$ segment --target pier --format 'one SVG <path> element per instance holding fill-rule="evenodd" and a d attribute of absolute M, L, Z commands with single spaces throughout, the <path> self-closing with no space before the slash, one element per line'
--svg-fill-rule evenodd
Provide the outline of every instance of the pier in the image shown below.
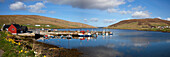
<path fill-rule="evenodd" d="M 33 30 L 32 29 L 33 33 L 22 33 L 18 34 L 19 36 L 29 38 L 27 37 L 32 37 L 30 38 L 35 37 L 36 37 L 36 34 L 39 34 L 40 37 L 49 37 L 47 38 L 51 37 L 49 38 L 62 37 L 97 37 L 99 35 L 103 35 L 108 36 L 109 35 L 113 35 L 113 32 L 107 31 L 56 31 L 42 30 Z"/>

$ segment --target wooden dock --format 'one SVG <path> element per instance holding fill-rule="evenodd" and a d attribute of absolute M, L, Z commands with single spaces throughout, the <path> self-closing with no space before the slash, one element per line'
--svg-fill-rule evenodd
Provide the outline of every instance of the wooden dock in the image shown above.
<path fill-rule="evenodd" d="M 35 35 L 39 34 L 38 38 L 40 35 L 40 37 L 44 37 L 46 35 L 49 37 L 58 37 L 62 36 L 67 37 L 67 36 L 76 37 L 97 37 L 99 35 L 113 35 L 113 33 L 109 31 L 104 32 L 106 31 L 54 31 L 50 32 L 44 31 L 40 31 L 37 33 L 22 33 L 18 34 L 19 36 L 28 38 L 29 37 L 33 38 L 31 37 L 38 37 Z"/>

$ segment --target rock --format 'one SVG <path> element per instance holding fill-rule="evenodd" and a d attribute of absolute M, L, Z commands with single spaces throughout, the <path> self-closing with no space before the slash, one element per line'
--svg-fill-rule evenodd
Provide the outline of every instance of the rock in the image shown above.
<path fill-rule="evenodd" d="M 3 56 L 4 51 L 0 49 L 0 57 L 2 57 L 2 54 Z"/>

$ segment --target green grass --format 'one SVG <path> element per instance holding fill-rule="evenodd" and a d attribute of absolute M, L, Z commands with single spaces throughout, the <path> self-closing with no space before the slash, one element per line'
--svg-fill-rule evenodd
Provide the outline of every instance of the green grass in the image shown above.
<path fill-rule="evenodd" d="M 52 29 L 57 28 L 63 28 L 63 27 L 52 25 L 50 25 L 50 27 L 45 26 L 45 24 L 40 26 L 28 25 L 24 25 L 22 26 L 27 26 L 29 28 L 48 28 Z"/>
<path fill-rule="evenodd" d="M 0 30 L 2 27 L 2 25 L 0 25 Z"/>
<path fill-rule="evenodd" d="M 114 27 L 107 27 L 105 28 L 114 29 L 126 29 L 137 30 L 150 31 L 157 31 L 166 32 L 170 32 L 170 29 L 167 28 L 163 29 L 151 28 L 126 28 Z"/>
<path fill-rule="evenodd" d="M 170 29 L 164 28 L 166 29 L 160 29 L 154 28 L 151 28 L 147 29 L 140 29 L 138 30 L 150 31 L 157 31 L 166 32 L 170 32 Z"/>
<path fill-rule="evenodd" d="M 23 49 L 23 47 L 16 44 L 12 44 L 12 43 L 6 40 L 5 40 L 7 36 L 7 34 L 3 32 L 0 32 L 0 49 L 4 51 L 3 55 L 1 56 L 4 57 L 24 57 L 29 56 L 34 57 L 35 53 L 34 55 L 33 51 L 29 50 Z M 22 52 L 20 53 L 18 52 L 22 50 L 24 50 L 24 51 Z M 26 51 L 29 51 L 26 53 L 24 53 L 25 50 Z"/>

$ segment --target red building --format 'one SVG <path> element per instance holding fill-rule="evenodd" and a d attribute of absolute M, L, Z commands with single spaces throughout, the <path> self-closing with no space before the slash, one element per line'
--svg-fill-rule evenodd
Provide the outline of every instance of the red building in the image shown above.
<path fill-rule="evenodd" d="M 11 24 L 11 25 L 8 29 L 9 32 L 14 33 L 20 33 L 21 31 L 21 26 L 18 24 Z"/>

